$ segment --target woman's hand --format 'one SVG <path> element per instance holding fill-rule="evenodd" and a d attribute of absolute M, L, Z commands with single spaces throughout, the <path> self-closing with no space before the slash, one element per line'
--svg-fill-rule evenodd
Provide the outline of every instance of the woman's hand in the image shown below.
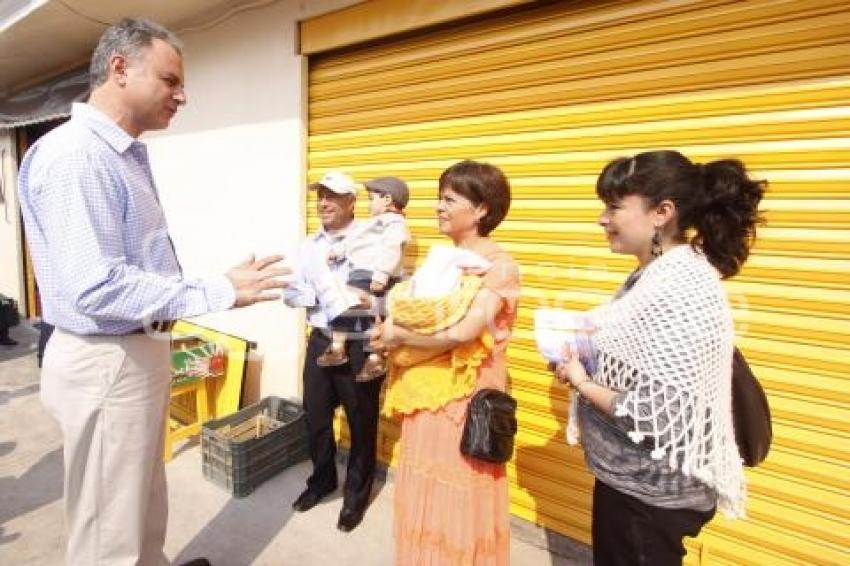
<path fill-rule="evenodd" d="M 548 366 L 558 381 L 563 384 L 568 384 L 574 387 L 590 379 L 582 363 L 580 362 L 578 353 L 572 349 L 569 345 L 564 345 L 563 356 L 564 361 L 556 363 L 551 361 Z"/>
<path fill-rule="evenodd" d="M 582 363 L 580 362 L 578 352 L 565 345 L 563 353 L 564 361 L 558 363 L 550 362 L 549 367 L 559 382 L 570 385 L 586 400 L 609 416 L 614 416 L 617 391 L 597 384 L 589 377 Z"/>
<path fill-rule="evenodd" d="M 394 325 L 392 319 L 388 318 L 384 322 L 380 322 L 380 319 L 376 319 L 376 323 L 372 331 L 372 336 L 370 340 L 370 345 L 374 351 L 386 356 L 388 352 L 397 348 L 404 344 L 405 337 L 410 331 L 398 326 Z"/>

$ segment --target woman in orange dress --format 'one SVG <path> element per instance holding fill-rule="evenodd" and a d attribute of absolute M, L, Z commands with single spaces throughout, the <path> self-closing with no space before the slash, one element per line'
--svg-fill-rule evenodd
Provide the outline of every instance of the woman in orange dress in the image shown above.
<path fill-rule="evenodd" d="M 433 334 L 420 334 L 389 321 L 378 327 L 373 342 L 376 351 L 394 351 L 403 346 L 434 351 L 434 358 L 415 367 L 390 372 L 383 413 L 401 415 L 401 455 L 395 483 L 394 526 L 396 563 L 400 565 L 503 565 L 509 563 L 509 525 L 508 492 L 505 465 L 479 461 L 460 454 L 459 446 L 467 407 L 472 395 L 481 388 L 505 390 L 507 378 L 505 352 L 516 315 L 520 284 L 517 264 L 509 254 L 487 236 L 506 216 L 510 203 L 510 185 L 502 172 L 492 165 L 466 160 L 447 169 L 440 177 L 437 213 L 440 232 L 450 238 L 456 246 L 471 251 L 491 262 L 464 317 L 447 329 Z M 428 387 L 428 376 L 450 372 L 451 386 Z M 460 357 L 473 366 L 473 371 L 456 369 Z M 455 353 L 484 350 L 482 355 L 459 356 Z"/>

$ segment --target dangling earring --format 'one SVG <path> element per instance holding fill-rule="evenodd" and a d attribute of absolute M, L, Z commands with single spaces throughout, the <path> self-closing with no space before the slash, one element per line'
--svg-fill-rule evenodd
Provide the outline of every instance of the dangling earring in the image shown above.
<path fill-rule="evenodd" d="M 653 258 L 659 258 L 663 253 L 661 242 L 661 231 L 660 227 L 655 226 L 655 231 L 652 237 L 651 242 L 651 254 Z"/>

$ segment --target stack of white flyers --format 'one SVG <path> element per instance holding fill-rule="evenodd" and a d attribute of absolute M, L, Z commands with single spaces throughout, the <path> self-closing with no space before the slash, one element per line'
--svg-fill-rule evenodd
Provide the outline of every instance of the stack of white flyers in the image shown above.
<path fill-rule="evenodd" d="M 564 361 L 565 346 L 569 346 L 571 350 L 576 351 L 588 374 L 592 375 L 596 369 L 596 351 L 592 341 L 592 335 L 594 328 L 588 316 L 583 312 L 549 308 L 535 309 L 534 320 L 534 329 L 537 346 L 540 353 L 547 361 L 557 363 Z"/>

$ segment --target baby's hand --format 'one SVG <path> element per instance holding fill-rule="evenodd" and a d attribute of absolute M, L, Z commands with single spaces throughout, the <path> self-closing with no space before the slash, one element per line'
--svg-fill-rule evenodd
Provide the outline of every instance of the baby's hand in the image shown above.
<path fill-rule="evenodd" d="M 327 255 L 327 262 L 330 264 L 337 262 L 340 259 L 338 255 L 333 251 L 329 251 Z"/>
<path fill-rule="evenodd" d="M 464 266 L 462 265 L 458 267 L 461 269 L 462 275 L 469 276 L 482 276 L 487 273 L 490 267 L 472 266 Z"/>
<path fill-rule="evenodd" d="M 376 280 L 372 280 L 370 283 L 370 290 L 374 293 L 382 292 L 386 287 L 386 284 L 382 282 Z"/>

